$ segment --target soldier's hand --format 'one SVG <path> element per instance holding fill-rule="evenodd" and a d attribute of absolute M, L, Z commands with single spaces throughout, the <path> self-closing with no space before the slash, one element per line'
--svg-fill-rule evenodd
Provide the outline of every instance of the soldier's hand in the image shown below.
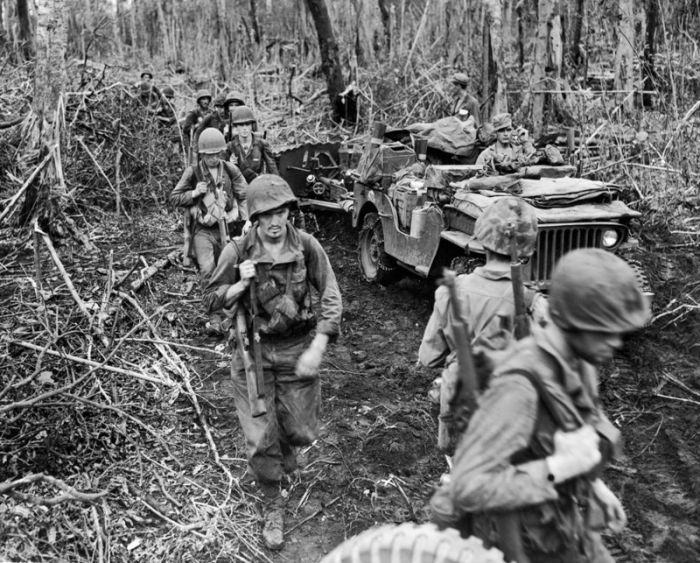
<path fill-rule="evenodd" d="M 207 192 L 207 183 L 202 181 L 197 183 L 195 188 L 193 191 L 193 198 L 195 198 Z"/>
<path fill-rule="evenodd" d="M 306 349 L 298 359 L 295 371 L 296 375 L 302 377 L 308 377 L 315 376 L 319 370 L 323 356 L 323 350 L 318 347 L 312 345 Z"/>
<path fill-rule="evenodd" d="M 605 512 L 607 526 L 613 531 L 617 532 L 621 531 L 625 526 L 627 522 L 627 517 L 621 502 L 617 497 L 605 484 L 601 479 L 596 479 L 592 484 L 592 492 L 595 499 Z"/>
<path fill-rule="evenodd" d="M 233 153 L 232 152 L 229 158 L 229 162 L 235 165 L 239 164 L 238 163 L 238 160 L 236 155 Z"/>
<path fill-rule="evenodd" d="M 599 448 L 599 437 L 593 426 L 585 425 L 576 430 L 569 432 L 557 431 L 554 435 L 554 453 L 546 459 L 550 474 L 555 483 L 561 483 L 574 477 L 588 473 L 601 462 L 601 454 Z"/>
<path fill-rule="evenodd" d="M 239 264 L 239 272 L 241 280 L 246 286 L 250 284 L 250 280 L 254 279 L 256 276 L 256 271 L 255 262 L 249 260 L 245 260 Z"/>

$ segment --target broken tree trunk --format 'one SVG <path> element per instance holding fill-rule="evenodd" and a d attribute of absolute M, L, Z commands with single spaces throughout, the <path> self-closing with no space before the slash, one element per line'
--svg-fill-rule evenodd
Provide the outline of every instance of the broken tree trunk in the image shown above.
<path fill-rule="evenodd" d="M 344 80 L 340 61 L 338 44 L 325 0 L 304 0 L 314 20 L 317 34 L 322 63 L 321 67 L 326 77 L 327 90 L 333 111 L 333 119 L 339 122 L 342 116 L 339 101 L 340 95 L 345 89 Z"/>
<path fill-rule="evenodd" d="M 483 33 L 488 33 L 488 40 L 490 48 L 490 64 L 484 68 L 485 77 L 483 81 L 485 99 L 492 99 L 491 115 L 508 111 L 508 106 L 506 94 L 505 55 L 503 20 L 503 0 L 482 0 L 486 11 L 486 27 Z"/>
<path fill-rule="evenodd" d="M 615 79 L 614 86 L 616 90 L 631 92 L 634 90 L 634 0 L 618 0 L 619 16 L 617 32 L 617 48 L 615 58 Z M 624 97 L 623 106 L 626 111 L 632 111 L 634 104 L 634 96 L 628 95 Z"/>

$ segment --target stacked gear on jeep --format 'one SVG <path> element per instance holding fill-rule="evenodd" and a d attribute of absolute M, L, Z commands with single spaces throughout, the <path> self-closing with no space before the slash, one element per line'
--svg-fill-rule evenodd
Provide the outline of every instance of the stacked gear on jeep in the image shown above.
<path fill-rule="evenodd" d="M 363 167 L 354 172 L 352 223 L 360 232 L 358 246 L 360 268 L 366 280 L 392 283 L 409 272 L 425 278 L 440 276 L 444 267 L 451 267 L 461 272 L 469 272 L 484 262 L 486 247 L 475 234 L 475 222 L 496 199 L 511 194 L 534 206 L 537 216 L 538 232 L 533 254 L 523 266 L 523 281 L 534 289 L 547 290 L 555 264 L 567 253 L 578 248 L 598 248 L 617 253 L 633 247 L 637 242 L 629 236 L 632 223 L 641 215 L 621 200 L 627 191 L 617 185 L 570 176 L 576 167 L 567 164 L 555 165 L 540 164 L 521 168 L 516 173 L 498 176 L 480 176 L 482 167 L 466 164 L 428 164 L 424 175 L 386 168 L 380 171 L 378 155 L 406 153 L 405 165 L 411 165 L 411 147 L 405 144 L 398 151 L 393 138 L 387 142 L 373 134 L 374 141 L 368 144 L 362 159 Z"/>

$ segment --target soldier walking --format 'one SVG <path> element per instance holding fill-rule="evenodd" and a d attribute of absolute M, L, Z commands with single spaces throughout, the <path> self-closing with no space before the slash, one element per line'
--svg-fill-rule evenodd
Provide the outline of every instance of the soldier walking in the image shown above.
<path fill-rule="evenodd" d="M 253 226 L 246 235 L 229 243 L 224 250 L 204 294 L 204 307 L 211 312 L 235 308 L 244 314 L 244 329 L 253 334 L 252 343 L 256 348 L 254 369 L 260 370 L 264 386 L 256 391 L 264 396 L 264 414 L 254 412 L 250 399 L 249 383 L 246 377 L 246 354 L 239 343 L 233 353 L 231 371 L 234 383 L 234 396 L 238 417 L 246 439 L 249 470 L 263 494 L 265 516 L 263 540 L 270 549 L 280 549 L 283 545 L 283 500 L 281 494 L 281 482 L 284 475 L 297 469 L 296 447 L 309 444 L 318 436 L 320 397 L 319 368 L 328 343 L 339 334 L 342 306 L 340 292 L 328 258 L 320 243 L 312 236 L 295 228 L 288 220 L 290 211 L 297 201 L 288 184 L 280 176 L 260 175 L 248 187 L 248 210 Z M 320 293 L 320 307 L 316 313 L 312 304 L 311 286 Z"/>
<path fill-rule="evenodd" d="M 649 308 L 632 268 L 615 255 L 599 249 L 579 249 L 562 256 L 552 275 L 549 311 L 552 321 L 529 337 L 517 342 L 496 370 L 489 386 L 459 443 L 449 479 L 441 485 L 431 500 L 434 521 L 440 525 L 460 528 L 463 533 L 475 532 L 501 549 L 509 560 L 519 563 L 613 563 L 600 537 L 601 529 L 620 530 L 627 520 L 621 503 L 600 478 L 602 469 L 620 449 L 619 432 L 605 416 L 598 395 L 598 366 L 610 360 L 622 344 L 622 336 L 641 328 L 648 320 Z"/>
<path fill-rule="evenodd" d="M 209 114 L 210 110 L 209 105 L 212 99 L 211 93 L 205 89 L 201 89 L 196 94 L 196 107 L 192 110 L 188 112 L 182 125 L 182 129 L 185 145 L 185 152 L 190 156 L 190 150 L 197 139 L 194 134 L 197 127 L 205 117 Z"/>
<path fill-rule="evenodd" d="M 471 345 L 486 353 L 505 349 L 513 340 L 514 319 L 516 315 L 511 267 L 513 260 L 520 262 L 530 257 L 534 251 L 537 234 L 537 218 L 534 208 L 521 199 L 513 196 L 506 196 L 496 200 L 477 219 L 474 231 L 475 238 L 486 250 L 486 264 L 468 275 L 459 275 L 456 279 L 456 292 L 459 298 L 459 308 L 471 332 L 470 337 Z M 450 449 L 456 436 L 454 414 L 451 406 L 456 388 L 458 376 L 456 358 L 457 341 L 454 328 L 455 318 L 447 287 L 441 286 L 436 290 L 434 308 L 425 330 L 419 350 L 419 362 L 426 367 L 444 367 L 440 380 L 440 434 L 447 443 L 438 443 L 441 448 Z M 541 296 L 536 301 L 534 291 L 525 291 L 525 308 L 531 308 L 535 302 L 543 300 Z"/>
<path fill-rule="evenodd" d="M 256 125 L 256 119 L 251 109 L 246 106 L 233 107 L 230 122 L 233 128 L 232 140 L 226 145 L 230 155 L 230 161 L 238 165 L 247 181 L 250 182 L 260 174 L 278 174 L 278 170 L 270 148 L 266 141 L 253 132 Z"/>
<path fill-rule="evenodd" d="M 228 229 L 230 224 L 246 220 L 248 216 L 246 202 L 247 183 L 237 167 L 221 158 L 225 145 L 223 134 L 216 129 L 211 128 L 203 131 L 198 140 L 198 159 L 196 163 L 186 168 L 180 180 L 173 190 L 170 197 L 173 204 L 187 209 L 191 220 L 193 254 L 197 261 L 202 289 L 208 283 L 222 249 L 228 242 Z M 214 313 L 205 327 L 211 334 L 223 334 L 222 318 Z"/>

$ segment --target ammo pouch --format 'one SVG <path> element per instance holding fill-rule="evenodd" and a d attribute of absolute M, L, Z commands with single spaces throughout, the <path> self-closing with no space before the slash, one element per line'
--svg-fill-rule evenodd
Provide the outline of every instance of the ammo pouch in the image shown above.
<path fill-rule="evenodd" d="M 275 334 L 280 335 L 289 332 L 299 321 L 299 306 L 292 295 L 293 288 L 291 283 L 294 264 L 289 264 L 287 268 L 285 293 L 282 293 L 276 282 L 262 269 L 259 274 L 262 279 L 258 286 L 257 295 L 262 307 L 269 316 L 267 321 L 261 319 L 261 332 L 268 334 Z"/>

